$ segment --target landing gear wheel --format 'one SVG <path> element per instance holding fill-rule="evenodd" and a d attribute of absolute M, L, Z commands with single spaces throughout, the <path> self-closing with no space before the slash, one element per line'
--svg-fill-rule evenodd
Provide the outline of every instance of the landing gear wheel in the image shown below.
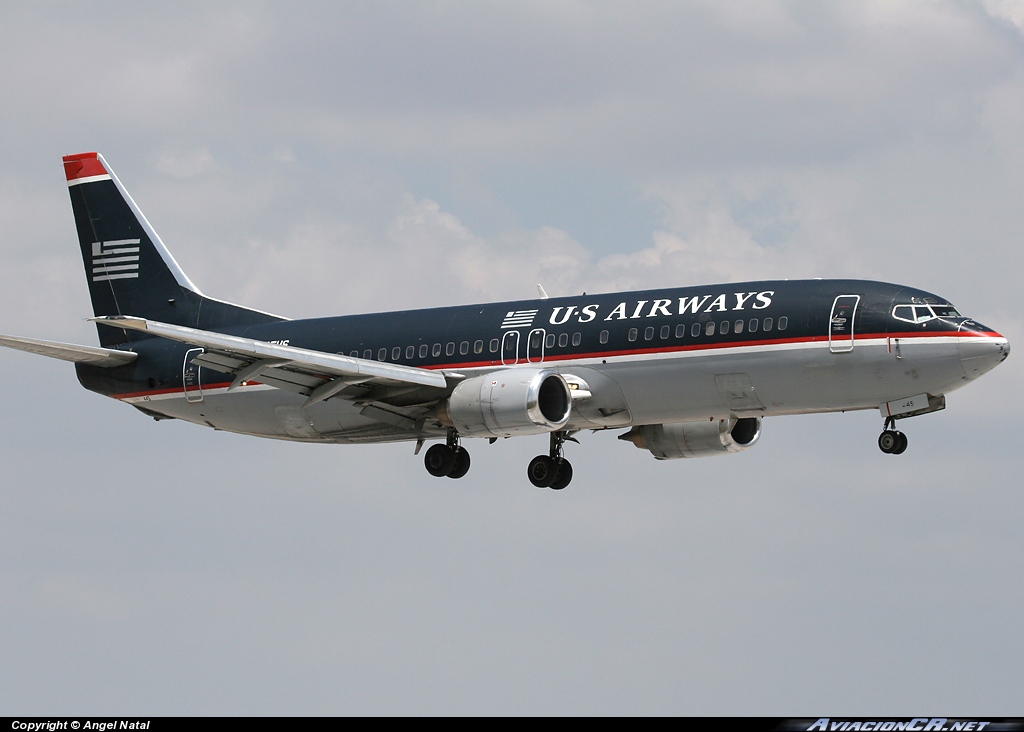
<path fill-rule="evenodd" d="M 555 459 L 545 455 L 539 455 L 532 460 L 528 467 L 528 476 L 532 484 L 539 488 L 551 487 L 554 482 L 558 477 L 558 467 Z"/>
<path fill-rule="evenodd" d="M 553 490 L 562 490 L 571 482 L 573 474 L 572 466 L 568 460 L 562 459 L 559 463 L 556 477 L 549 487 Z"/>
<path fill-rule="evenodd" d="M 886 429 L 879 437 L 878 442 L 879 447 L 884 453 L 897 455 L 901 454 L 907 449 L 908 443 L 908 439 L 905 434 L 899 431 L 890 429 Z"/>
<path fill-rule="evenodd" d="M 449 475 L 456 466 L 456 454 L 448 445 L 435 444 L 428 449 L 425 455 L 424 462 L 426 468 L 429 473 L 436 477 L 443 477 Z M 468 458 L 466 468 L 468 471 Z"/>
<path fill-rule="evenodd" d="M 460 447 L 455 453 L 455 460 L 453 468 L 447 475 L 449 478 L 458 479 L 466 475 L 470 467 L 470 456 L 468 452 L 465 448 Z"/>
<path fill-rule="evenodd" d="M 528 466 L 528 477 L 533 485 L 541 488 L 548 487 L 554 490 L 562 490 L 572 481 L 573 471 L 571 464 L 563 457 L 562 448 L 565 441 L 578 442 L 569 432 L 560 431 L 550 433 L 550 442 L 549 455 L 540 455 L 534 458 Z"/>

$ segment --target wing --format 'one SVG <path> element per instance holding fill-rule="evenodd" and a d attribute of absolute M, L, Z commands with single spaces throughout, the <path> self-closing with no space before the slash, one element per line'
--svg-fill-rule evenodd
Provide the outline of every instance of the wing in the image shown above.
<path fill-rule="evenodd" d="M 0 336 L 0 346 L 24 351 L 72 362 L 89 364 L 97 367 L 111 368 L 124 365 L 133 362 L 137 357 L 137 353 L 105 348 L 85 346 L 42 340 L 10 336 Z"/>
<path fill-rule="evenodd" d="M 436 400 L 448 387 L 448 381 L 443 373 L 419 368 L 374 361 L 217 333 L 132 317 L 115 316 L 91 318 L 95 322 L 112 327 L 141 331 L 204 348 L 205 352 L 196 357 L 193 362 L 236 377 L 229 390 L 252 380 L 308 396 L 306 406 L 334 396 L 353 385 L 413 388 Z"/>

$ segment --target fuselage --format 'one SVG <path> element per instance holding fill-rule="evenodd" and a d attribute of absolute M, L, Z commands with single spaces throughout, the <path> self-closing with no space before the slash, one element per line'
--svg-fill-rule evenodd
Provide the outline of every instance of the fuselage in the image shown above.
<path fill-rule="evenodd" d="M 226 333 L 274 343 L 468 376 L 523 366 L 543 366 L 564 374 L 571 385 L 587 389 L 592 397 L 574 402 L 568 429 L 603 428 L 736 417 L 873 409 L 885 403 L 920 394 L 945 395 L 1001 363 L 1010 350 L 1005 337 L 958 313 L 943 297 L 901 285 L 857 280 L 756 281 L 752 282 L 580 296 L 276 322 L 224 329 Z M 79 379 L 87 388 L 138 406 L 154 416 L 174 417 L 225 430 L 276 438 L 322 442 L 397 441 L 444 435 L 441 425 L 409 424 L 399 413 L 383 422 L 379 413 L 366 414 L 364 405 L 375 397 L 330 399 L 304 408 L 302 396 L 269 387 L 254 379 L 229 392 L 232 376 L 189 363 L 198 350 L 176 342 L 148 336 L 125 345 L 140 355 L 133 364 L 114 369 L 78 365 Z M 417 403 L 417 391 L 412 388 L 387 392 L 388 404 Z"/>

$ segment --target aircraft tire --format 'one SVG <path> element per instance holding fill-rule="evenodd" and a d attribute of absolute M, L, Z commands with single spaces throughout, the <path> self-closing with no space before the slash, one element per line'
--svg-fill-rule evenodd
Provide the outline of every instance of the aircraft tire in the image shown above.
<path fill-rule="evenodd" d="M 424 458 L 424 463 L 427 470 L 430 474 L 436 477 L 443 477 L 449 475 L 455 466 L 456 462 L 456 455 L 447 445 L 439 444 L 435 444 L 428 449 Z"/>
<path fill-rule="evenodd" d="M 561 490 L 568 486 L 572 479 L 573 475 L 573 470 L 571 464 L 568 460 L 563 459 L 558 462 L 558 467 L 556 477 L 549 487 L 553 490 Z"/>
<path fill-rule="evenodd" d="M 892 454 L 900 455 L 908 448 L 908 439 L 904 433 L 897 431 L 896 434 L 897 441 L 896 445 L 892 451 Z"/>
<path fill-rule="evenodd" d="M 530 462 L 528 468 L 528 476 L 532 484 L 539 488 L 551 487 L 558 475 L 558 470 L 556 460 L 546 455 L 539 455 Z"/>
<path fill-rule="evenodd" d="M 460 447 L 455 453 L 455 459 L 454 466 L 446 476 L 453 479 L 458 479 L 464 477 L 468 472 L 470 468 L 470 456 L 468 452 L 465 448 Z"/>
<path fill-rule="evenodd" d="M 878 444 L 879 448 L 883 453 L 892 454 L 898 445 L 897 433 L 890 430 L 884 430 L 878 438 Z"/>

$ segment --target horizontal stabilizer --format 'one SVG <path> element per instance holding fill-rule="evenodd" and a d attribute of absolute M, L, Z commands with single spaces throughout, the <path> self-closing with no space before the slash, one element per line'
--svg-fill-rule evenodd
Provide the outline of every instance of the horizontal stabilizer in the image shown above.
<path fill-rule="evenodd" d="M 112 368 L 130 363 L 137 358 L 137 354 L 133 352 L 63 343 L 57 342 L 0 335 L 0 346 L 29 352 L 57 359 L 107 368 Z"/>
<path fill-rule="evenodd" d="M 315 397 L 323 397 L 327 390 L 314 394 L 316 389 L 336 381 L 339 388 L 342 383 L 372 382 L 433 387 L 441 389 L 447 388 L 447 381 L 442 373 L 420 368 L 374 361 L 195 329 L 132 317 L 93 317 L 94 322 L 113 327 L 147 332 L 154 335 L 205 348 L 209 351 L 235 357 L 234 362 L 226 361 L 220 371 L 242 375 L 288 389 L 282 382 L 286 376 L 294 390 Z"/>

